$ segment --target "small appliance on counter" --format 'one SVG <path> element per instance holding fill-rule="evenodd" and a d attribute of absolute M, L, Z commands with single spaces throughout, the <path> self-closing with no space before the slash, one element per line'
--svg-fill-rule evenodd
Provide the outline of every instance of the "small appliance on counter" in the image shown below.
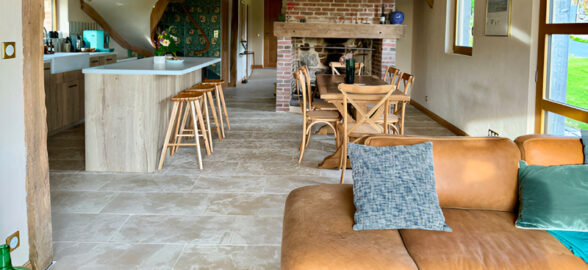
<path fill-rule="evenodd" d="M 104 49 L 104 31 L 100 30 L 84 30 L 83 33 L 83 40 L 86 46 L 84 47 L 86 47 L 98 50 Z"/>

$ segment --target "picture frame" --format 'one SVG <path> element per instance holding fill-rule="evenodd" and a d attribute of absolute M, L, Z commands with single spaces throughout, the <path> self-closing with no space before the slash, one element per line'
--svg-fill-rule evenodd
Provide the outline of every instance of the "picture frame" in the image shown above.
<path fill-rule="evenodd" d="M 510 36 L 511 18 L 511 0 L 487 0 L 486 18 L 485 33 L 486 36 Z"/>

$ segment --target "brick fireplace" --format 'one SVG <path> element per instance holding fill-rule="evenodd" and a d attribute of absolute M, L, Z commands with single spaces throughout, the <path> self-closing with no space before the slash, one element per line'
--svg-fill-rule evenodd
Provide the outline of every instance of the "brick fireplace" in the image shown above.
<path fill-rule="evenodd" d="M 394 1 L 372 0 L 308 0 L 302 1 L 286 0 L 286 23 L 275 22 L 274 33 L 278 38 L 278 45 L 276 107 L 276 111 L 289 111 L 295 84 L 292 74 L 300 65 L 308 65 L 311 71 L 311 77 L 314 78 L 314 73 L 325 73 L 328 68 L 328 62 L 335 61 L 345 52 L 353 52 L 355 60 L 366 64 L 364 74 L 381 76 L 388 66 L 395 64 L 396 46 L 396 39 L 403 36 L 405 30 L 404 26 L 378 25 L 382 4 L 388 14 L 394 6 Z M 305 20 L 304 24 L 299 22 Z"/>

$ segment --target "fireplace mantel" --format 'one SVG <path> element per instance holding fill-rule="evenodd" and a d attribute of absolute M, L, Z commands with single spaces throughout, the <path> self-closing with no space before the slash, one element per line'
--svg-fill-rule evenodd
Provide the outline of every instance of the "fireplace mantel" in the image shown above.
<path fill-rule="evenodd" d="M 406 25 L 391 25 L 369 24 L 346 24 L 324 23 L 296 23 L 274 22 L 274 35 L 278 37 L 298 37 L 321 38 L 352 38 L 375 39 L 395 39 L 404 38 L 406 31 Z"/>

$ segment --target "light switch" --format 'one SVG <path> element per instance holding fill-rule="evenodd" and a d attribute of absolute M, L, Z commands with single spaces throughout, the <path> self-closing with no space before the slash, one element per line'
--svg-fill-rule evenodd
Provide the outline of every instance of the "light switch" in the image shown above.
<path fill-rule="evenodd" d="M 218 38 L 219 32 L 218 30 L 214 30 L 213 34 L 214 32 L 214 38 Z"/>
<path fill-rule="evenodd" d="M 15 54 L 16 50 L 15 46 L 15 42 L 3 42 L 2 45 L 2 58 L 5 59 L 15 58 Z"/>

